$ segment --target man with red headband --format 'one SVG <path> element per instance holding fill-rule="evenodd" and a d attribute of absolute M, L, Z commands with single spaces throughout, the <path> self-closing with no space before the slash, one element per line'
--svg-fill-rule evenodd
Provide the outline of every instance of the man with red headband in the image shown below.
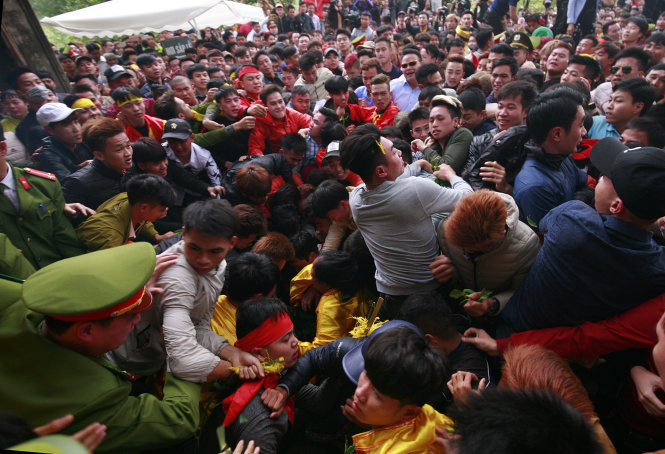
<path fill-rule="evenodd" d="M 293 419 L 294 402 L 292 397 L 286 404 L 286 411 L 271 420 L 271 411 L 260 400 L 265 389 L 275 388 L 280 377 L 279 373 L 269 373 L 272 368 L 268 367 L 265 378 L 246 382 L 233 394 L 224 400 L 223 407 L 225 412 L 226 440 L 233 447 L 241 440 L 249 441 L 254 439 L 256 447 L 260 447 L 262 454 L 276 453 L 281 439 L 288 429 L 289 424 Z M 279 360 L 280 368 L 287 369 L 294 366 L 299 356 L 298 340 L 294 334 L 294 328 L 284 303 L 274 297 L 247 301 L 240 305 L 237 311 L 236 331 L 237 339 L 235 346 L 263 361 L 272 361 Z"/>
<path fill-rule="evenodd" d="M 242 109 L 245 109 L 259 100 L 260 94 L 263 87 L 263 75 L 257 67 L 253 65 L 245 65 L 239 70 L 236 82 L 239 88 L 245 91 L 245 96 L 241 98 Z"/>
<path fill-rule="evenodd" d="M 167 372 L 163 400 L 151 394 L 132 395 L 133 376 L 117 367 L 106 358 L 106 353 L 122 344 L 141 316 L 152 304 L 149 279 L 154 272 L 155 278 L 166 265 L 162 259 L 155 270 L 155 251 L 149 243 L 135 243 L 59 261 L 33 274 L 22 284 L 0 279 L 0 366 L 0 399 L 3 409 L 25 420 L 30 426 L 35 427 L 67 414 L 72 414 L 75 420 L 61 432 L 70 435 L 97 421 L 104 426 L 106 435 L 96 452 L 127 452 L 160 449 L 180 444 L 193 437 L 199 421 L 199 385 L 179 380 Z"/>

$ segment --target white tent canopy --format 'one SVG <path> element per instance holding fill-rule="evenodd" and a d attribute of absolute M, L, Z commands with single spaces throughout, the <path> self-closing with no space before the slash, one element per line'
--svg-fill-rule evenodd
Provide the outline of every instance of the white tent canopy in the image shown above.
<path fill-rule="evenodd" d="M 265 17 L 263 11 L 259 7 L 226 0 L 111 0 L 102 3 L 49 18 L 44 18 L 40 21 L 65 33 L 81 36 L 106 36 L 134 34 L 150 31 L 157 32 L 164 30 L 169 30 L 226 26 L 253 21 L 262 21 Z"/>

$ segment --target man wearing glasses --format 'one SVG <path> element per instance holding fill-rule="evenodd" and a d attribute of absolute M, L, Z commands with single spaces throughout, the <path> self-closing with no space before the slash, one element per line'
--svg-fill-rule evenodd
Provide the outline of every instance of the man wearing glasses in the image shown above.
<path fill-rule="evenodd" d="M 416 78 L 416 72 L 421 63 L 421 56 L 418 50 L 409 48 L 405 48 L 403 54 L 401 62 L 402 76 L 391 81 L 390 88 L 392 95 L 392 101 L 396 104 L 400 111 L 404 111 L 409 112 L 418 102 L 418 97 L 420 93 L 420 88 Z"/>
<path fill-rule="evenodd" d="M 617 55 L 615 65 L 611 67 L 610 72 L 609 81 L 599 85 L 591 94 L 592 100 L 596 105 L 600 113 L 604 114 L 606 106 L 614 89 L 619 82 L 633 78 L 644 77 L 646 68 L 648 64 L 650 57 L 644 50 L 636 47 L 631 47 L 624 50 Z"/>

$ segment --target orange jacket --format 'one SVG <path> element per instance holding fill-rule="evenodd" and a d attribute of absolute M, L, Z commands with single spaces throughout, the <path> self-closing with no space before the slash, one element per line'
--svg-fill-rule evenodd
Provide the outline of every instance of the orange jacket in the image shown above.
<path fill-rule="evenodd" d="M 166 121 L 156 117 L 146 115 L 144 116 L 149 132 L 149 137 L 153 138 L 159 142 L 161 142 L 164 126 Z M 130 125 L 123 123 L 124 128 L 127 135 L 130 141 L 134 142 L 140 138 L 143 137 L 135 128 Z"/>
<path fill-rule="evenodd" d="M 250 132 L 248 147 L 248 154 L 253 155 L 260 155 L 279 152 L 281 145 L 281 140 L 284 135 L 290 133 L 296 133 L 301 129 L 308 128 L 311 121 L 312 117 L 306 114 L 302 114 L 290 108 L 286 108 L 285 116 L 283 120 L 275 120 L 268 114 L 264 117 L 256 117 L 256 127 Z"/>

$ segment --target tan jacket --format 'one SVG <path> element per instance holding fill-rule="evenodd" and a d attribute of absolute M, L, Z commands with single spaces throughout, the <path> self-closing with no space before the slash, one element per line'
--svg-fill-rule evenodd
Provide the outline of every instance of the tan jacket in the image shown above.
<path fill-rule="evenodd" d="M 446 238 L 444 225 L 445 221 L 440 223 L 438 230 L 438 238 L 442 253 L 450 258 L 457 271 L 457 284 L 462 288 L 468 288 L 479 291 L 485 288 L 491 291 L 499 301 L 500 305 L 499 313 L 503 309 L 528 272 L 538 253 L 541 245 L 538 236 L 525 224 L 520 221 L 518 208 L 513 199 L 508 194 L 498 193 L 505 202 L 508 210 L 506 223 L 508 227 L 508 231 L 503 239 L 494 249 L 479 256 L 474 261 L 458 247 L 449 243 Z"/>

